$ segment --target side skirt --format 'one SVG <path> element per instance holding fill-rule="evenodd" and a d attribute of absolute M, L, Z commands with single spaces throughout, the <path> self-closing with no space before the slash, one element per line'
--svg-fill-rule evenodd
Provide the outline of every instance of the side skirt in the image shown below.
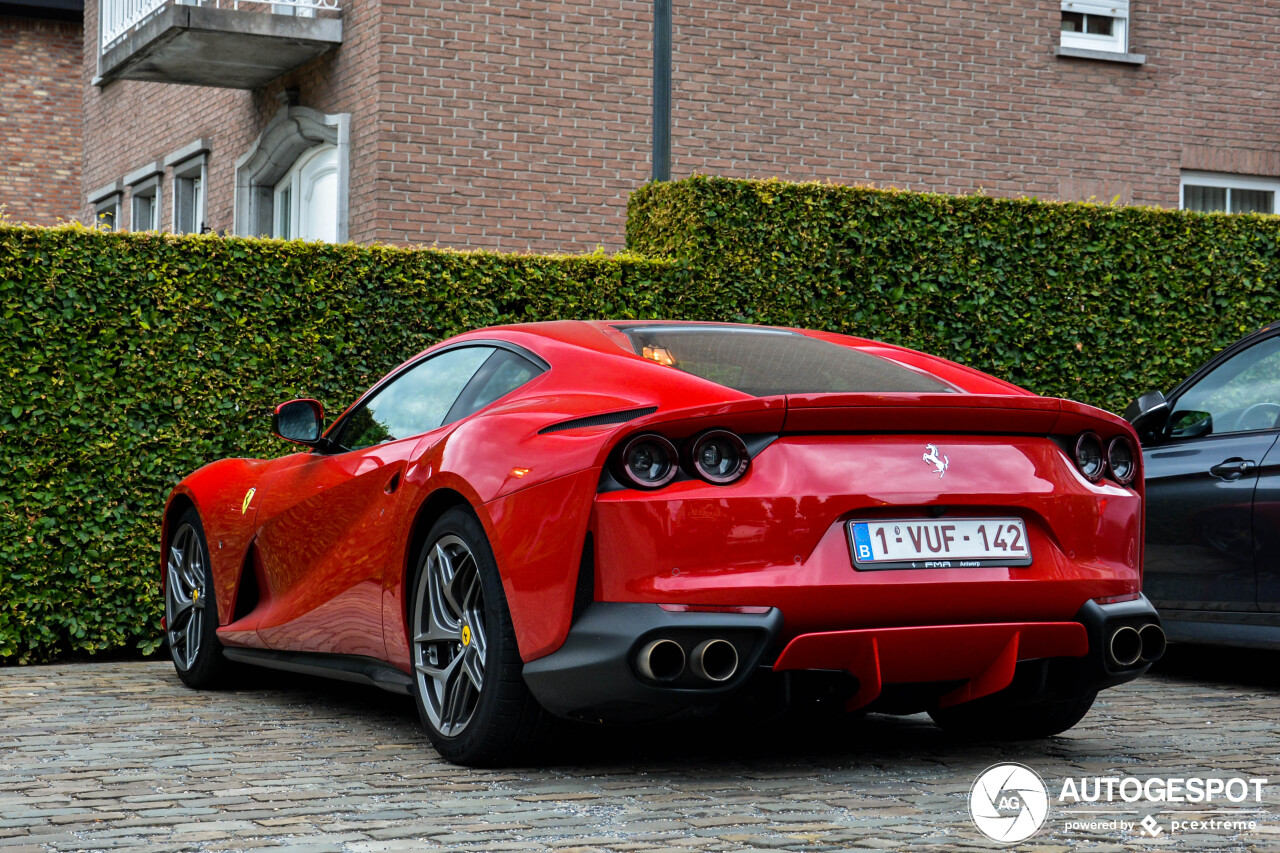
<path fill-rule="evenodd" d="M 382 661 L 368 657 L 334 654 L 267 650 L 232 647 L 225 647 L 223 655 L 230 660 L 262 667 L 330 678 L 373 686 L 394 693 L 412 695 L 414 688 L 411 676 Z"/>
<path fill-rule="evenodd" d="M 1170 642 L 1232 646 L 1273 650 L 1280 649 L 1280 619 L 1277 614 L 1263 613 L 1240 613 L 1209 611 L 1179 611 L 1167 610 L 1161 612 L 1162 623 Z"/>

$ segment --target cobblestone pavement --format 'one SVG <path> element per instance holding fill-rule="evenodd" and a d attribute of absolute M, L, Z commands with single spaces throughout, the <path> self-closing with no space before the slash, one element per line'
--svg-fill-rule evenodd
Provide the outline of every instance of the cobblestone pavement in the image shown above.
<path fill-rule="evenodd" d="M 443 764 L 425 739 L 409 699 L 319 679 L 263 674 L 235 692 L 199 693 L 183 688 L 167 662 L 87 663 L 0 669 L 0 851 L 109 849 L 218 850 L 257 848 L 357 851 L 408 849 L 606 851 L 693 850 L 993 849 L 968 817 L 968 794 L 977 774 L 996 761 L 1018 761 L 1040 772 L 1051 792 L 1050 810 L 1042 830 L 1018 850 L 1280 850 L 1280 735 L 1276 726 L 1280 654 L 1234 653 L 1224 668 L 1217 653 L 1192 650 L 1178 664 L 1144 680 L 1105 692 L 1084 722 L 1064 736 L 1028 745 L 965 745 L 946 738 L 924 717 L 869 716 L 850 725 L 593 729 L 565 738 L 554 764 L 511 770 L 469 770 Z M 1118 814 L 1094 805 L 1072 815 L 1053 799 L 1065 779 L 1096 776 L 1231 777 L 1236 775 L 1271 779 L 1255 812 L 1225 816 L 1187 805 L 1125 806 Z M 1258 821 L 1245 831 L 1170 829 L 1170 819 L 1214 818 Z M 1153 839 L 1138 825 L 1119 830 L 1072 827 L 1070 820 L 1137 821 L 1152 813 L 1163 830 Z"/>

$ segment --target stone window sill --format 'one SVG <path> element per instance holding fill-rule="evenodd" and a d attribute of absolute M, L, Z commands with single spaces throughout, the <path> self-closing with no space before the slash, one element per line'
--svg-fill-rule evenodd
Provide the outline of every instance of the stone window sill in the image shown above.
<path fill-rule="evenodd" d="M 1061 58 L 1071 58 L 1104 61 L 1139 66 L 1145 64 L 1146 58 L 1144 54 L 1120 53 L 1071 47 L 1065 47 L 1060 45 L 1055 48 L 1055 55 Z"/>

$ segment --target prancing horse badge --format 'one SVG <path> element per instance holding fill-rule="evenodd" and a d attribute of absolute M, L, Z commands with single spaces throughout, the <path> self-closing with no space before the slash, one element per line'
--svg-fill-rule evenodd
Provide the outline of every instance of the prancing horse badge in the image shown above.
<path fill-rule="evenodd" d="M 949 467 L 949 458 L 939 452 L 938 448 L 933 444 L 927 444 L 925 450 L 922 460 L 933 465 L 940 478 L 944 476 Z"/>

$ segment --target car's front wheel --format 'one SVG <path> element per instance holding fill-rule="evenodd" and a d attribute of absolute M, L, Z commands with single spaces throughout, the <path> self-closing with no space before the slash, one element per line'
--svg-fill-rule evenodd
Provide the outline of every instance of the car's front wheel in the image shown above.
<path fill-rule="evenodd" d="M 541 711 L 522 679 L 522 663 L 496 563 L 480 522 L 466 510 L 452 509 L 435 523 L 419 556 L 409 604 L 409 612 L 415 692 L 419 712 L 432 743 L 446 760 L 463 765 L 491 765 L 515 759 L 529 743 Z"/>
<path fill-rule="evenodd" d="M 937 724 L 946 731 L 968 739 L 1000 741 L 1039 739 L 1059 734 L 1073 727 L 1087 714 L 1096 698 L 1097 692 L 1089 692 L 1054 701 L 1031 703 L 1016 703 L 998 694 L 971 702 L 929 711 L 930 715 Z"/>
<path fill-rule="evenodd" d="M 180 517 L 169 538 L 164 589 L 166 642 L 179 677 L 190 688 L 205 689 L 220 686 L 226 678 L 230 664 L 222 653 L 222 647 L 216 635 L 217 611 L 208 547 L 199 515 L 193 506 Z"/>

